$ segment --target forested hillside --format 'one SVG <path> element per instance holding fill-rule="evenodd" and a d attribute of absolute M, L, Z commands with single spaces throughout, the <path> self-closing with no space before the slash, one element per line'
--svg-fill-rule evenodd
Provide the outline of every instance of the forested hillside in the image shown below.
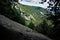
<path fill-rule="evenodd" d="M 18 22 L 20 24 L 24 25 L 25 27 L 28 27 L 35 31 L 35 32 L 41 33 L 53 39 L 55 39 L 56 38 L 56 39 L 59 39 L 59 38 L 57 38 L 55 35 L 57 35 L 57 31 L 59 30 L 59 25 L 58 25 L 59 23 L 58 22 L 60 22 L 59 20 L 60 17 L 59 17 L 59 15 L 57 15 L 55 16 L 55 15 L 52 15 L 52 12 L 48 11 L 47 9 L 44 9 L 40 7 L 35 7 L 35 6 L 27 6 L 27 5 L 22 5 L 22 4 L 18 3 L 18 1 L 15 0 L 13 1 L 13 0 L 2 0 L 0 2 L 1 5 L 0 5 L 0 15 L 3 15 L 16 22 Z M 56 26 L 55 23 L 57 22 L 57 25 L 58 27 L 55 27 Z M 55 17 L 56 17 L 57 21 L 55 20 Z M 54 11 L 56 11 L 55 9 Z M 55 8 L 55 7 L 54 8 Z M 55 22 L 56 21 L 56 22 Z M 56 31 L 55 31 L 56 30 Z M 59 33 L 59 32 L 58 32 Z M 55 37 L 54 37 L 55 36 Z"/>

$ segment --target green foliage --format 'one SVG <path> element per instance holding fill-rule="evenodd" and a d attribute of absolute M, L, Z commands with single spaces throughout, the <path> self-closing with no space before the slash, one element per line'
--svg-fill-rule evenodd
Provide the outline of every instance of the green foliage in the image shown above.
<path fill-rule="evenodd" d="M 43 33 L 43 34 L 48 35 L 49 35 L 52 28 L 54 27 L 53 20 L 50 17 L 52 16 L 49 13 L 47 10 L 39 7 L 25 6 L 26 5 L 18 4 L 17 2 L 15 6 L 17 9 L 20 9 L 18 11 L 20 10 L 22 13 L 24 13 L 25 16 L 28 17 L 28 16 L 32 16 L 30 17 L 30 20 L 25 19 L 25 17 L 23 17 L 25 19 L 25 26 L 28 26 L 29 28 L 32 28 L 33 30 L 36 30 L 37 32 Z M 43 15 L 41 14 L 42 11 Z M 49 15 L 48 14 L 49 14 Z M 22 16 L 21 16 L 22 17 Z M 49 19 L 50 18 L 50 19 Z M 48 33 L 49 32 L 49 33 Z"/>
<path fill-rule="evenodd" d="M 47 13 L 47 11 L 44 11 L 44 10 L 47 10 L 42 8 L 39 8 L 39 7 L 31 7 L 31 6 L 25 6 L 25 5 L 17 4 L 16 7 L 19 5 L 19 6 L 21 10 L 20 11 L 24 12 L 25 15 L 32 16 L 30 17 L 30 20 L 27 20 L 29 24 L 31 22 L 31 18 L 34 25 L 36 26 L 44 20 L 45 16 L 40 13 L 40 12 L 43 12 L 43 14 L 46 14 Z M 43 10 L 43 11 L 42 11 Z M 47 16 L 46 16 L 47 17 Z M 27 24 L 26 25 L 27 25 Z"/>
<path fill-rule="evenodd" d="M 4 15 L 13 20 L 26 26 L 32 29 L 37 31 L 38 32 L 42 33 L 46 35 L 49 35 L 50 33 L 51 28 L 52 29 L 54 25 L 52 20 L 48 18 L 52 17 L 49 15 L 48 16 L 46 15 L 50 13 L 45 9 L 38 7 L 27 6 L 20 4 L 19 4 L 15 2 L 11 2 L 11 4 L 8 2 L 10 4 L 6 4 L 5 8 L 4 6 L 3 8 L 4 3 L 1 8 L 2 8 L 1 14 Z M 24 17 L 28 17 L 26 18 L 30 17 L 29 20 Z M 20 14 L 23 13 L 23 15 Z M 2 4 L 2 3 L 1 2 L 1 4 Z M 42 14 L 41 15 L 41 13 L 42 13 Z"/>

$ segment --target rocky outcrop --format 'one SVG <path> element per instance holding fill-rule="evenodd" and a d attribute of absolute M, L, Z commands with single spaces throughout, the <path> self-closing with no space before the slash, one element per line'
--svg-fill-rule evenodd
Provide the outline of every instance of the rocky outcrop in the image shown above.
<path fill-rule="evenodd" d="M 6 17 L 2 15 L 0 15 L 0 40 L 51 40 L 51 39 L 47 37 L 42 34 L 35 32 L 31 29 L 20 24 L 11 20 Z"/>

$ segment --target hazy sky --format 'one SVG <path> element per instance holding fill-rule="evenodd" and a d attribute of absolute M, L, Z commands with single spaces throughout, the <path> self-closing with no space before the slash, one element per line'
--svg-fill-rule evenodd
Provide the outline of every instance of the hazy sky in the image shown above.
<path fill-rule="evenodd" d="M 44 8 L 48 8 L 46 7 L 50 4 L 46 3 L 50 0 L 46 0 L 48 1 L 43 4 L 40 4 L 38 3 L 42 1 L 40 0 L 21 0 L 23 1 L 19 0 L 19 3 L 25 5 L 31 6 L 35 6 Z"/>

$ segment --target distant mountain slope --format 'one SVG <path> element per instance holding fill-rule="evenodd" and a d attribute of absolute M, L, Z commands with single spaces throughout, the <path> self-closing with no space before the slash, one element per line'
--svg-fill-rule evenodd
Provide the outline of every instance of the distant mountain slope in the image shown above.
<path fill-rule="evenodd" d="M 16 9 L 21 11 L 21 13 L 20 13 L 23 18 L 25 18 L 26 25 L 29 25 L 31 22 L 36 26 L 42 23 L 43 23 L 44 20 L 48 20 L 46 19 L 48 16 L 44 14 L 49 14 L 51 13 L 47 11 L 47 10 L 40 7 L 28 6 L 16 3 L 14 4 L 16 4 L 15 7 Z M 48 23 L 48 22 L 47 21 L 47 23 Z"/>

